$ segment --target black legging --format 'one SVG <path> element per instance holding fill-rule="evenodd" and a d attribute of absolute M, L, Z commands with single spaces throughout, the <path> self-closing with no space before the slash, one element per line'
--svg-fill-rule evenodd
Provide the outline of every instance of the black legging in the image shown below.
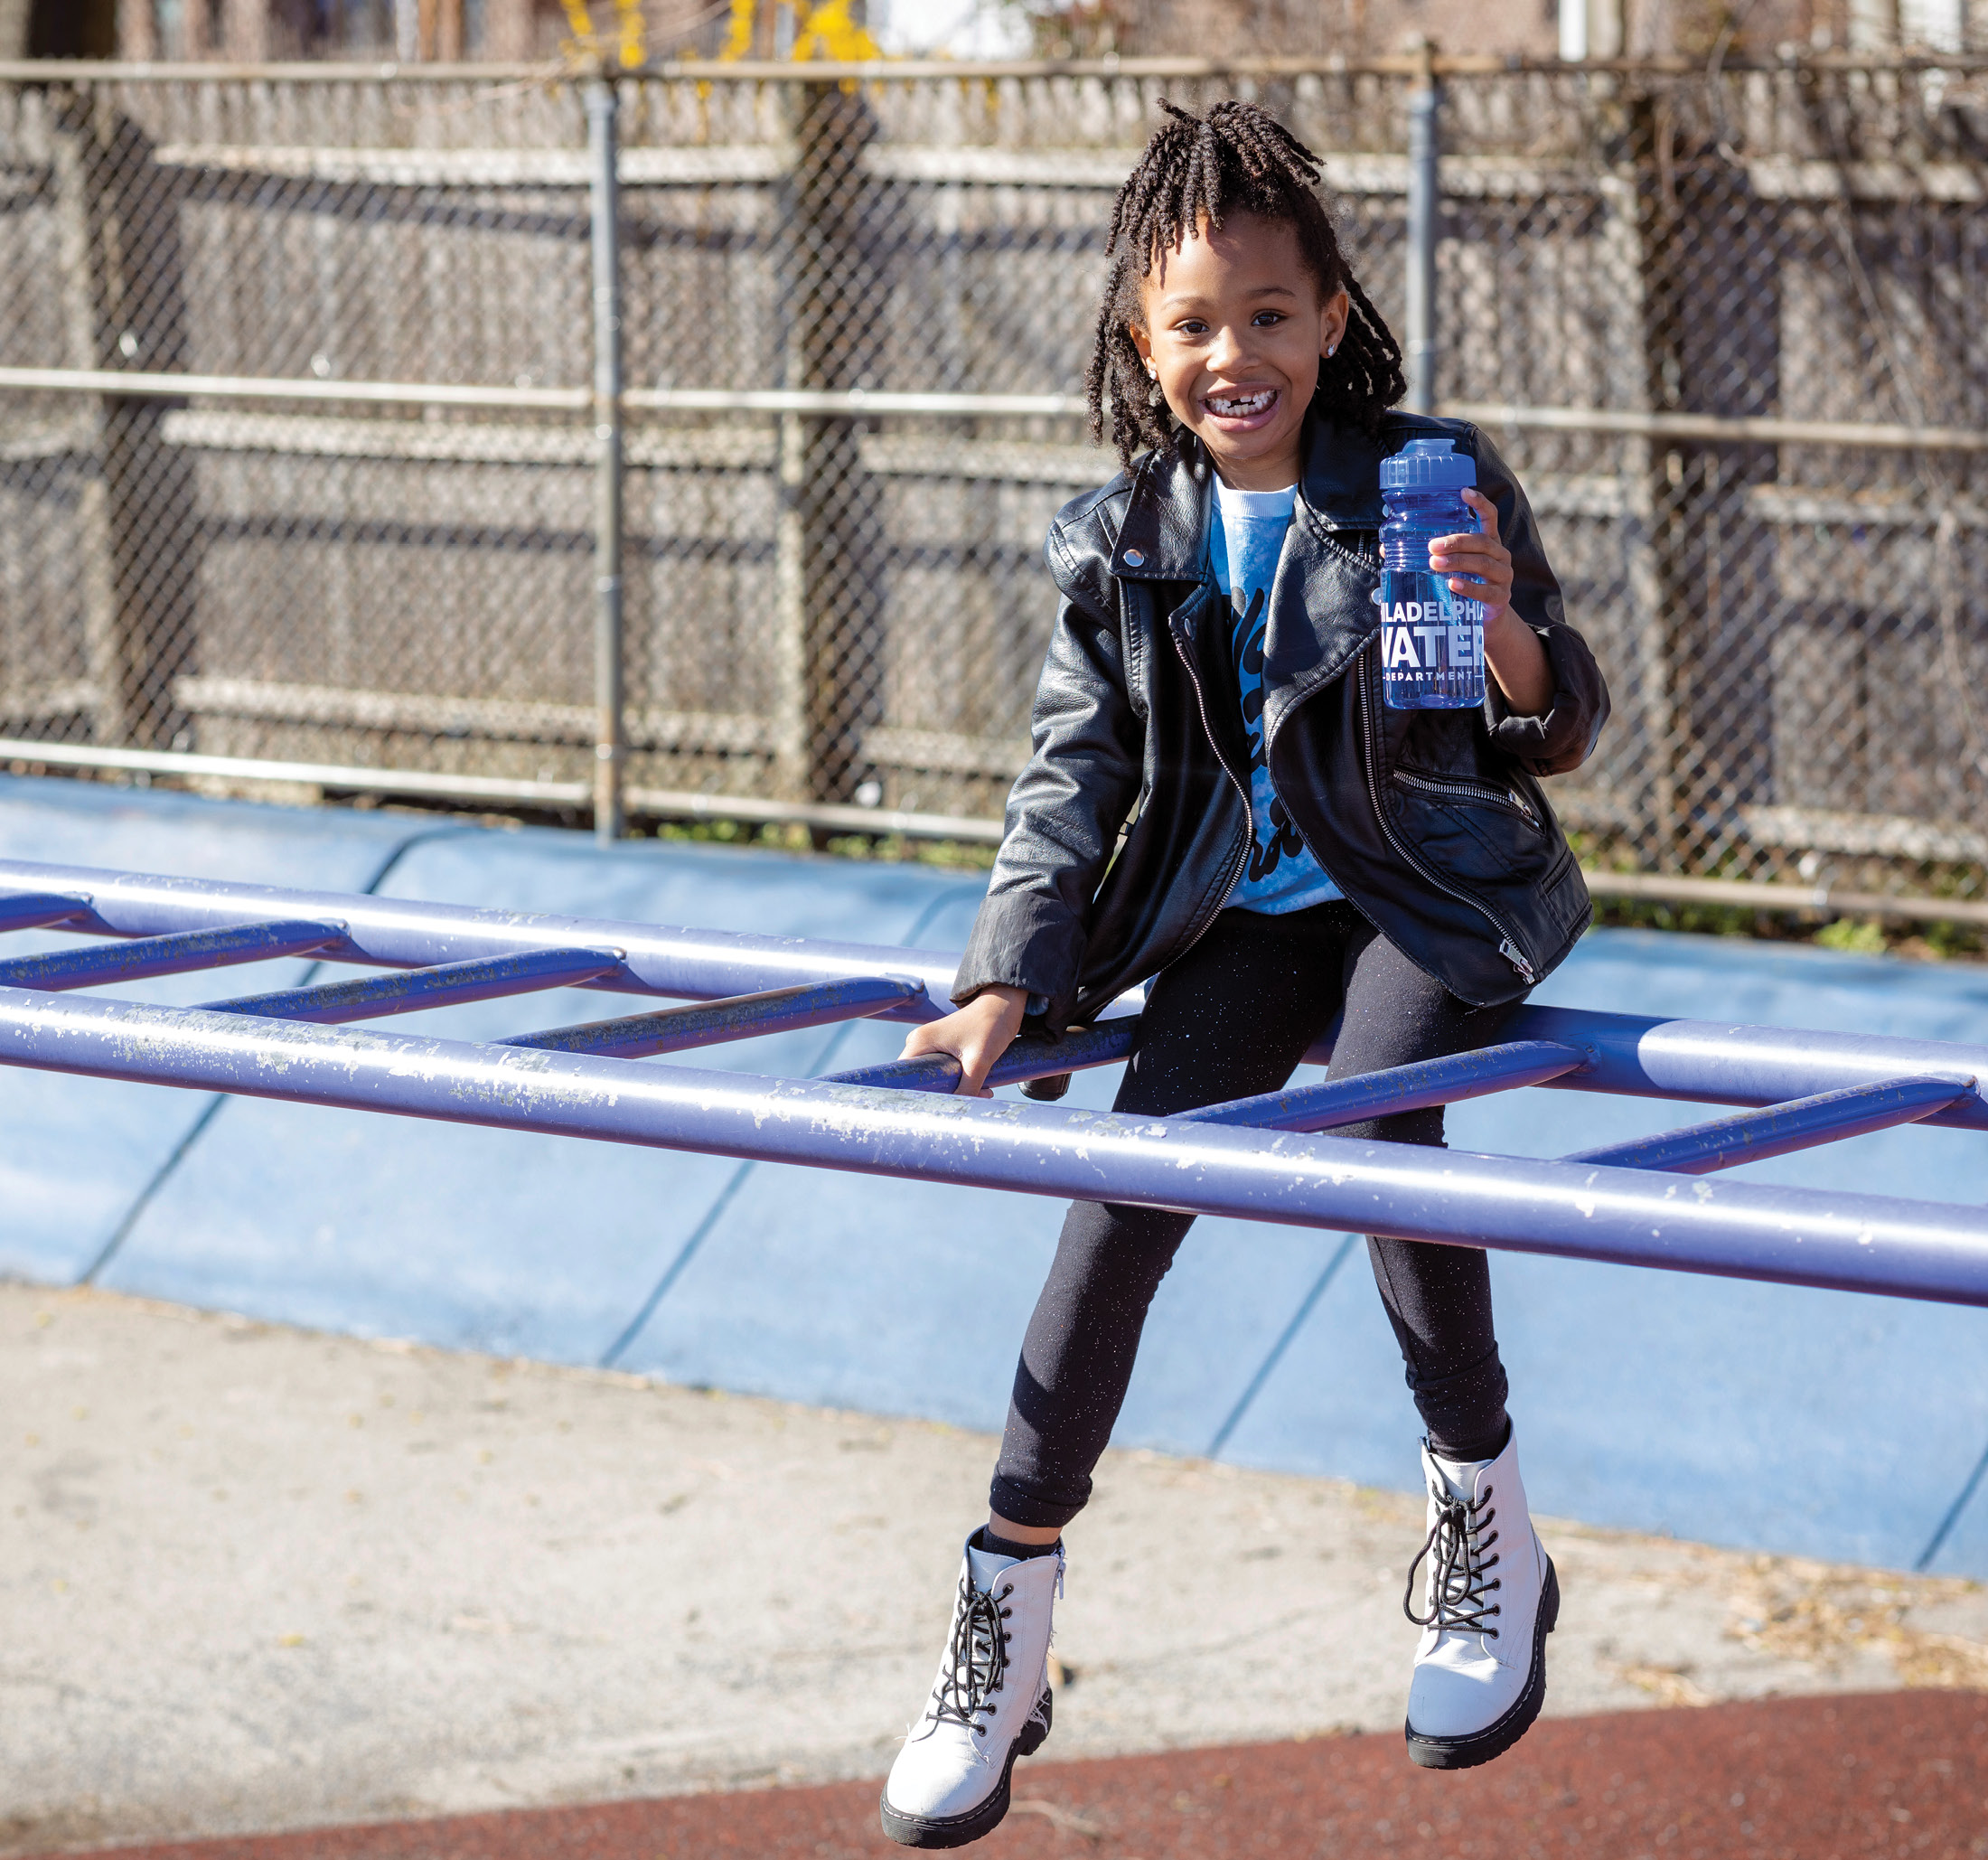
<path fill-rule="evenodd" d="M 1139 1042 L 1114 1101 L 1117 1110 L 1157 1115 L 1279 1089 L 1345 1006 L 1328 1077 L 1353 1076 L 1482 1046 L 1495 1039 L 1505 1010 L 1472 1010 L 1407 961 L 1348 905 L 1336 902 L 1277 916 L 1227 909 L 1196 945 L 1155 980 L 1143 1016 Z M 1127 1389 L 1148 1308 L 1194 1217 L 1122 1205 L 1076 1203 L 1067 1216 L 1054 1263 L 1027 1330 L 990 1497 L 994 1512 L 1021 1526 L 1060 1528 L 1082 1509 Z M 1432 1442 L 1448 1458 L 1486 1459 L 1503 1448 L 1507 1384 L 1495 1339 L 1486 1257 L 1478 1250 L 1370 1235 L 1368 1246 L 1378 1285 L 1407 1365 L 1407 1379 Z M 1441 1146 L 1444 1113 L 1439 1106 L 1341 1127 L 1338 1135 Z"/>

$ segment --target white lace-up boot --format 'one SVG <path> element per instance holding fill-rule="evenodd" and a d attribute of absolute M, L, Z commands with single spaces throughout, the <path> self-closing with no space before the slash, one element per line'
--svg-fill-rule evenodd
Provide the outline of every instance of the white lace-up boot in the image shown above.
<path fill-rule="evenodd" d="M 1460 1463 L 1439 1459 L 1424 1444 L 1422 1461 L 1428 1489 L 1428 1536 L 1411 1569 L 1403 1611 L 1424 1630 L 1417 1651 L 1406 1720 L 1408 1751 L 1416 1765 L 1460 1770 L 1490 1761 L 1515 1743 L 1537 1717 L 1545 1696 L 1545 1638 L 1558 1620 L 1559 1592 L 1555 1570 L 1532 1527 L 1513 1435 L 1495 1460 Z M 1427 1558 L 1421 1614 L 1415 1611 L 1416 1569 Z"/>
<path fill-rule="evenodd" d="M 998 1825 L 1008 1812 L 1013 1761 L 1039 1749 L 1050 1729 L 1053 1701 L 1046 1674 L 1054 1600 L 1062 1592 L 1063 1548 L 1023 1561 L 984 1551 L 968 1538 L 951 1628 L 932 1695 L 894 1763 L 880 1800 L 883 1831 L 900 1845 L 927 1848 L 953 1847 L 979 1839 Z"/>

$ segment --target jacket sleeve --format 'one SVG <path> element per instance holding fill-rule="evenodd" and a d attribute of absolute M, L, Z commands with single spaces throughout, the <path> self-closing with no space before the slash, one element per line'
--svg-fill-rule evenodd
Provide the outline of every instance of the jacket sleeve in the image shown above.
<path fill-rule="evenodd" d="M 1486 719 L 1493 743 L 1540 777 L 1568 773 L 1588 759 L 1610 711 L 1609 697 L 1598 664 L 1581 634 L 1566 624 L 1561 589 L 1543 551 L 1535 520 L 1522 487 L 1489 438 L 1475 428 L 1471 436 L 1478 470 L 1478 490 L 1498 508 L 1500 538 L 1512 555 L 1514 565 L 1513 612 L 1542 639 L 1553 677 L 1553 695 L 1544 713 L 1535 716 L 1514 715 L 1494 679 L 1486 679 Z"/>
<path fill-rule="evenodd" d="M 1028 990 L 1032 1014 L 1075 996 L 1092 904 L 1116 847 L 1118 833 L 1139 791 L 1144 731 L 1130 698 L 1120 626 L 1096 609 L 1111 598 L 1108 585 L 1086 587 L 1078 580 L 1057 529 L 1052 529 L 1046 554 L 1064 594 L 1033 707 L 1031 758 L 1014 784 L 1006 809 L 1004 839 L 952 990 L 952 1000 L 962 1004 L 992 984 Z"/>

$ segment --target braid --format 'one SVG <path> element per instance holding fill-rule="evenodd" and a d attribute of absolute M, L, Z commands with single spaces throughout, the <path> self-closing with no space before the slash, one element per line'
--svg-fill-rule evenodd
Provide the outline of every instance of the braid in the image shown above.
<path fill-rule="evenodd" d="M 1346 287 L 1352 307 L 1336 354 L 1322 360 L 1314 406 L 1376 435 L 1382 415 L 1407 391 L 1400 347 L 1350 269 L 1318 189 L 1321 166 L 1310 150 L 1269 113 L 1252 103 L 1224 100 L 1201 118 L 1161 99 L 1165 118 L 1116 196 L 1105 249 L 1110 264 L 1085 379 L 1091 436 L 1102 444 L 1108 432 L 1126 466 L 1139 450 L 1176 444 L 1178 434 L 1169 410 L 1149 382 L 1130 328 L 1143 317 L 1143 283 L 1168 249 L 1177 251 L 1203 225 L 1220 226 L 1228 213 L 1245 213 L 1293 226 L 1301 260 L 1324 296 Z"/>

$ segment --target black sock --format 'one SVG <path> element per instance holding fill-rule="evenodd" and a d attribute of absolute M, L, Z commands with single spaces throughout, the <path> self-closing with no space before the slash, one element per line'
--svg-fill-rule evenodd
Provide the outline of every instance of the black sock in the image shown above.
<path fill-rule="evenodd" d="M 1020 1560 L 1029 1560 L 1054 1553 L 1057 1546 L 1057 1542 L 1038 1545 L 1019 1543 L 999 1536 L 989 1527 L 983 1527 L 976 1535 L 975 1546 L 988 1553 Z"/>

